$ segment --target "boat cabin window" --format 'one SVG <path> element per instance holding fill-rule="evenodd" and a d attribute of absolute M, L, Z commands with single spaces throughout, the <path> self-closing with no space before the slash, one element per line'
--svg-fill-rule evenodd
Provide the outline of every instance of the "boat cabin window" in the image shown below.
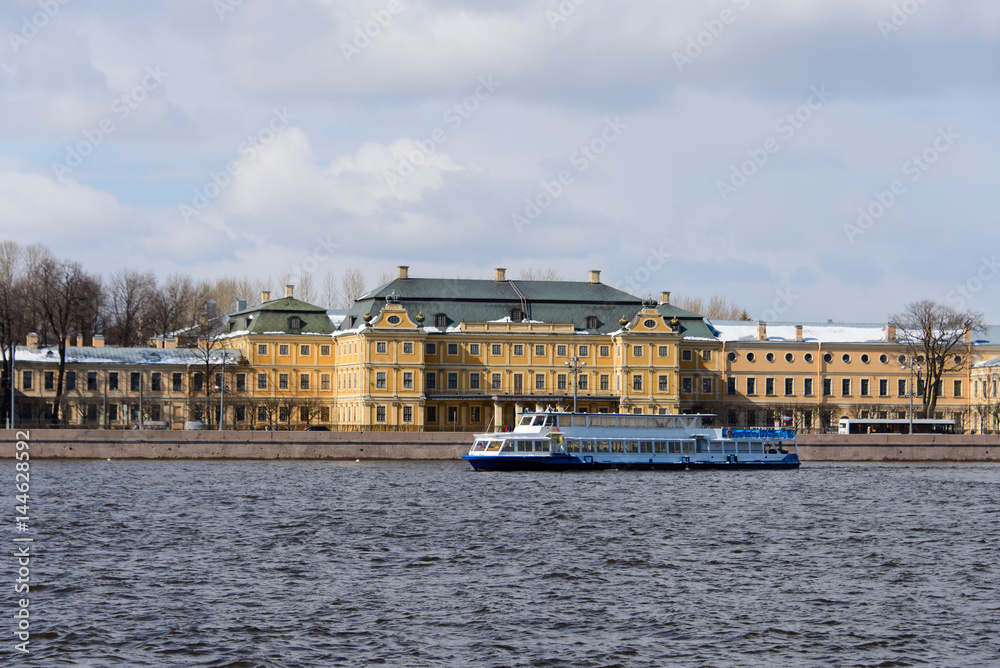
<path fill-rule="evenodd" d="M 626 452 L 631 453 L 635 453 L 639 452 L 639 441 L 626 441 Z"/>
<path fill-rule="evenodd" d="M 639 452 L 641 453 L 653 453 L 652 445 L 652 441 L 640 441 Z"/>
<path fill-rule="evenodd" d="M 733 441 L 724 441 L 724 451 L 727 453 L 733 453 L 737 452 L 736 443 Z"/>
<path fill-rule="evenodd" d="M 777 450 L 775 448 L 774 444 L 767 442 L 764 445 L 764 450 L 766 454 L 777 454 Z"/>
<path fill-rule="evenodd" d="M 677 441 L 671 441 L 669 444 L 669 452 L 672 454 L 679 454 L 681 451 L 681 443 Z"/>
<path fill-rule="evenodd" d="M 623 441 L 617 440 L 611 442 L 611 451 L 618 453 L 624 452 L 624 446 Z"/>
<path fill-rule="evenodd" d="M 502 443 L 503 442 L 498 440 L 488 441 L 487 452 L 495 452 L 499 451 Z"/>
<path fill-rule="evenodd" d="M 576 415 L 571 417 L 572 426 L 586 426 L 587 416 L 581 415 Z"/>
<path fill-rule="evenodd" d="M 758 453 L 762 453 L 763 451 L 762 442 L 751 442 L 750 446 L 751 452 Z"/>
<path fill-rule="evenodd" d="M 532 441 L 517 441 L 517 452 L 524 452 L 532 450 Z"/>
<path fill-rule="evenodd" d="M 749 452 L 750 444 L 747 442 L 738 442 L 738 451 L 741 453 L 745 453 Z"/>
<path fill-rule="evenodd" d="M 695 441 L 682 441 L 681 444 L 683 453 L 695 453 Z"/>
<path fill-rule="evenodd" d="M 598 440 L 596 443 L 596 452 L 601 453 L 605 453 L 609 452 L 609 442 L 605 440 Z"/>
<path fill-rule="evenodd" d="M 485 449 L 486 445 L 486 441 L 480 440 L 479 440 L 475 442 L 474 447 L 474 451 L 482 451 Z"/>
<path fill-rule="evenodd" d="M 519 426 L 530 426 L 532 423 L 533 417 L 531 416 L 523 416 L 519 422 Z"/>
<path fill-rule="evenodd" d="M 510 452 L 514 451 L 515 443 L 511 441 L 504 441 L 500 452 Z"/>
<path fill-rule="evenodd" d="M 713 441 L 710 443 L 709 450 L 711 452 L 723 452 L 723 443 L 720 441 Z"/>
<path fill-rule="evenodd" d="M 556 425 L 556 420 L 554 416 L 549 415 L 544 417 L 543 426 L 551 427 Z"/>
<path fill-rule="evenodd" d="M 545 452 L 549 451 L 549 446 L 550 442 L 543 440 L 535 441 L 535 452 Z"/>

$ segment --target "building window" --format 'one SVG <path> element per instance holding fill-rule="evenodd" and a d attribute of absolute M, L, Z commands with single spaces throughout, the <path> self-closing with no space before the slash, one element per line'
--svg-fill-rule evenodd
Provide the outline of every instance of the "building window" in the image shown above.
<path fill-rule="evenodd" d="M 430 406 L 426 408 L 426 416 L 425 421 L 428 423 L 437 423 L 437 414 L 435 406 Z"/>
<path fill-rule="evenodd" d="M 300 344 L 300 356 L 308 356 L 311 354 L 310 345 L 306 344 Z"/>
<path fill-rule="evenodd" d="M 632 353 L 633 357 L 643 357 L 644 353 L 642 345 L 633 345 L 632 349 Z"/>
<path fill-rule="evenodd" d="M 300 406 L 299 411 L 299 421 L 308 423 L 310 419 L 310 410 L 308 406 Z"/>
<path fill-rule="evenodd" d="M 579 390 L 588 390 L 588 375 L 578 375 L 578 379 L 577 382 Z"/>
<path fill-rule="evenodd" d="M 377 405 L 376 408 L 376 422 L 381 423 L 386 423 L 386 407 L 383 405 Z"/>
<path fill-rule="evenodd" d="M 257 389 L 262 390 L 267 390 L 267 373 L 257 373 Z"/>
<path fill-rule="evenodd" d="M 301 329 L 301 319 L 297 316 L 292 316 L 288 318 L 289 329 L 296 331 Z"/>
<path fill-rule="evenodd" d="M 469 376 L 469 383 L 470 389 L 479 390 L 480 388 L 481 377 L 479 372 L 473 371 Z"/>
<path fill-rule="evenodd" d="M 427 343 L 425 347 L 425 353 L 428 355 L 436 355 L 436 343 Z"/>
<path fill-rule="evenodd" d="M 320 346 L 320 356 L 331 356 L 331 345 L 325 344 Z"/>
<path fill-rule="evenodd" d="M 478 406 L 470 406 L 470 423 L 481 423 L 481 408 Z"/>
<path fill-rule="evenodd" d="M 447 315 L 439 313 L 435 315 L 434 321 L 436 327 L 441 328 L 447 327 Z"/>
<path fill-rule="evenodd" d="M 107 408 L 108 421 L 113 422 L 118 420 L 118 404 L 110 404 Z"/>
<path fill-rule="evenodd" d="M 557 374 L 557 390 L 567 390 L 567 378 L 566 374 Z"/>
<path fill-rule="evenodd" d="M 513 349 L 513 356 L 524 356 L 524 348 L 523 344 L 514 344 Z"/>
<path fill-rule="evenodd" d="M 279 378 L 278 389 L 285 390 L 289 389 L 289 374 L 285 373 L 280 373 Z"/>
<path fill-rule="evenodd" d="M 879 396 L 884 397 L 888 396 L 888 379 L 879 379 Z"/>
<path fill-rule="evenodd" d="M 136 392 L 139 391 L 140 387 L 141 378 L 139 372 L 131 372 L 130 375 L 130 391 Z"/>
<path fill-rule="evenodd" d="M 425 389 L 436 389 L 436 372 L 427 372 L 425 375 Z"/>
<path fill-rule="evenodd" d="M 458 406 L 447 406 L 447 422 L 452 425 L 458 421 Z"/>
<path fill-rule="evenodd" d="M 545 375 L 541 373 L 535 373 L 535 390 L 545 390 Z"/>
<path fill-rule="evenodd" d="M 321 379 L 321 385 L 320 390 L 331 390 L 331 374 L 327 373 L 322 373 L 320 377 Z"/>
<path fill-rule="evenodd" d="M 458 373 L 454 372 L 449 372 L 447 375 L 447 389 L 458 389 Z"/>
<path fill-rule="evenodd" d="M 447 355 L 452 356 L 458 356 L 458 343 L 448 343 L 447 346 Z"/>
<path fill-rule="evenodd" d="M 402 412 L 402 421 L 407 424 L 412 423 L 413 419 L 413 410 L 411 406 L 404 406 Z"/>
<path fill-rule="evenodd" d="M 33 371 L 22 371 L 22 391 L 27 391 L 33 389 Z"/>
<path fill-rule="evenodd" d="M 711 361 L 712 354 L 712 350 L 702 350 L 701 355 L 702 361 L 706 362 Z"/>
<path fill-rule="evenodd" d="M 845 377 L 842 381 L 842 396 L 851 396 L 851 379 Z"/>
<path fill-rule="evenodd" d="M 67 371 L 65 375 L 65 391 L 72 391 L 76 389 L 76 372 L 72 371 Z"/>
<path fill-rule="evenodd" d="M 765 379 L 765 396 L 775 396 L 775 385 L 774 378 L 769 377 Z"/>
<path fill-rule="evenodd" d="M 794 378 L 784 378 L 784 392 L 785 396 L 790 396 L 794 395 Z"/>
<path fill-rule="evenodd" d="M 681 377 L 681 392 L 684 394 L 691 394 L 693 390 L 692 379 L 689 377 Z"/>
<path fill-rule="evenodd" d="M 387 342 L 383 341 L 378 341 L 380 342 L 376 342 L 376 353 L 383 354 L 387 353 Z"/>
<path fill-rule="evenodd" d="M 633 374 L 632 379 L 632 387 L 633 391 L 641 392 L 643 389 L 643 376 L 640 374 Z"/>
<path fill-rule="evenodd" d="M 710 395 L 713 391 L 713 381 L 711 377 L 702 377 L 702 394 Z"/>
<path fill-rule="evenodd" d="M 290 419 L 290 407 L 286 405 L 287 406 L 280 406 L 278 410 L 278 420 L 281 422 L 288 422 Z"/>
<path fill-rule="evenodd" d="M 492 344 L 491 349 L 491 354 L 494 356 L 502 356 L 502 349 L 501 344 Z"/>
<path fill-rule="evenodd" d="M 600 345 L 599 348 L 599 355 L 602 357 L 606 357 L 610 356 L 610 347 L 606 345 Z"/>
<path fill-rule="evenodd" d="M 598 322 L 598 318 L 592 315 L 586 317 L 586 329 L 595 329 L 599 326 Z"/>
<path fill-rule="evenodd" d="M 565 357 L 567 354 L 567 345 L 557 345 L 556 350 L 556 355 L 560 357 Z"/>
<path fill-rule="evenodd" d="M 610 376 L 607 374 L 600 374 L 600 391 L 609 391 L 610 387 Z"/>
<path fill-rule="evenodd" d="M 97 391 L 97 372 L 87 372 L 87 391 Z"/>
<path fill-rule="evenodd" d="M 510 318 L 511 322 L 520 322 L 524 320 L 524 314 L 520 308 L 513 308 L 510 312 Z"/>
<path fill-rule="evenodd" d="M 403 342 L 403 354 L 408 355 L 413 355 L 414 347 L 412 342 Z"/>
<path fill-rule="evenodd" d="M 108 377 L 108 389 L 116 391 L 119 389 L 119 376 L 118 372 L 109 372 Z"/>
<path fill-rule="evenodd" d="M 664 345 L 660 345 L 657 349 L 657 355 L 660 357 L 669 357 L 669 347 Z"/>
<path fill-rule="evenodd" d="M 268 344 L 257 344 L 257 355 L 264 356 L 268 354 Z"/>
<path fill-rule="evenodd" d="M 748 377 L 746 380 L 746 395 L 756 395 L 756 379 L 753 377 Z"/>
<path fill-rule="evenodd" d="M 962 381 L 955 379 L 953 385 L 954 397 L 959 398 L 957 397 L 962 397 Z"/>
<path fill-rule="evenodd" d="M 727 378 L 727 395 L 737 395 L 736 378 L 731 376 Z M 730 424 L 734 423 L 731 419 Z"/>
<path fill-rule="evenodd" d="M 205 377 L 203 373 L 197 372 L 193 375 L 192 384 L 192 391 L 196 392 L 200 392 L 204 390 Z M 115 379 L 115 384 L 117 387 L 117 379 Z"/>
<path fill-rule="evenodd" d="M 279 356 L 288 356 L 290 353 L 290 349 L 288 344 L 280 344 L 278 348 L 278 352 Z"/>
<path fill-rule="evenodd" d="M 474 343 L 469 345 L 469 354 L 475 356 L 480 355 L 480 344 Z"/>
<path fill-rule="evenodd" d="M 658 375 L 658 390 L 661 392 L 669 392 L 669 375 Z"/>
<path fill-rule="evenodd" d="M 832 387 L 832 379 L 827 378 L 822 379 L 823 387 L 823 396 L 833 396 Z"/>
<path fill-rule="evenodd" d="M 158 392 L 162 391 L 161 380 L 161 373 L 157 372 L 151 373 L 151 390 L 154 392 Z"/>
<path fill-rule="evenodd" d="M 403 372 L 403 389 L 412 389 L 414 384 L 413 382 L 414 376 L 414 372 Z"/>
<path fill-rule="evenodd" d="M 307 373 L 301 373 L 300 376 L 300 390 L 310 390 L 310 375 Z"/>
<path fill-rule="evenodd" d="M 182 391 L 182 373 L 176 372 L 172 374 L 172 391 L 177 392 Z"/>
<path fill-rule="evenodd" d="M 897 382 L 897 393 L 899 397 L 907 396 L 906 383 L 908 382 L 904 379 L 899 379 Z"/>
<path fill-rule="evenodd" d="M 497 373 L 493 373 L 491 377 L 491 388 L 495 390 L 499 390 L 502 388 L 501 381 L 501 374 Z"/>
<path fill-rule="evenodd" d="M 869 393 L 870 387 L 870 382 L 868 378 L 863 378 L 860 382 L 860 396 L 869 396 L 870 392 Z"/>
<path fill-rule="evenodd" d="M 387 381 L 386 372 L 382 371 L 376 373 L 376 389 L 386 389 L 387 385 Z"/>
<path fill-rule="evenodd" d="M 692 361 L 692 350 L 686 349 L 681 351 L 681 361 Z"/>
<path fill-rule="evenodd" d="M 805 396 L 813 396 L 813 378 L 803 378 L 803 392 Z"/>
<path fill-rule="evenodd" d="M 44 371 L 44 389 L 49 391 L 54 390 L 54 372 L 50 371 Z"/>

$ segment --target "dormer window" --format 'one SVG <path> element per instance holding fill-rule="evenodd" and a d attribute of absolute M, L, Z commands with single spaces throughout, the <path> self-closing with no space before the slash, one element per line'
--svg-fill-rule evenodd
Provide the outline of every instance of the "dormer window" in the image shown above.
<path fill-rule="evenodd" d="M 520 322 L 524 320 L 524 315 L 521 309 L 517 307 L 510 310 L 510 318 L 511 322 Z"/>
<path fill-rule="evenodd" d="M 434 316 L 435 327 L 447 327 L 447 317 L 444 313 L 439 313 Z"/>
<path fill-rule="evenodd" d="M 598 318 L 592 315 L 586 317 L 586 329 L 596 329 L 598 326 Z"/>
<path fill-rule="evenodd" d="M 296 316 L 291 316 L 288 320 L 289 330 L 297 331 L 301 329 L 301 321 L 300 317 Z"/>

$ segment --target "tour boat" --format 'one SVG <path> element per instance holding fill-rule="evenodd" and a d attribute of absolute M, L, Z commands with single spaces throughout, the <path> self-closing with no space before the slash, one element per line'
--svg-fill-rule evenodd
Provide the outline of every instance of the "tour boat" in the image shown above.
<path fill-rule="evenodd" d="M 653 415 L 586 413 L 527 412 L 521 414 L 513 431 L 476 434 L 470 452 L 462 457 L 478 470 L 703 469 L 790 469 L 799 467 L 794 430 L 761 428 L 739 429 L 704 427 L 703 419 L 715 416 L 698 414 L 682 415 Z"/>

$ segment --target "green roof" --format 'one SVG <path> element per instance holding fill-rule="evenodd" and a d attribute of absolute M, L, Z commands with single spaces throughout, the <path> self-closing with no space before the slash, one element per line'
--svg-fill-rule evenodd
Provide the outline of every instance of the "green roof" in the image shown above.
<path fill-rule="evenodd" d="M 285 297 L 265 302 L 259 305 L 230 314 L 228 329 L 222 334 L 235 333 L 241 331 L 253 334 L 271 334 L 275 333 L 294 334 L 330 334 L 336 330 L 325 309 L 292 297 Z M 292 319 L 298 317 L 300 326 L 297 330 L 292 328 Z"/>

